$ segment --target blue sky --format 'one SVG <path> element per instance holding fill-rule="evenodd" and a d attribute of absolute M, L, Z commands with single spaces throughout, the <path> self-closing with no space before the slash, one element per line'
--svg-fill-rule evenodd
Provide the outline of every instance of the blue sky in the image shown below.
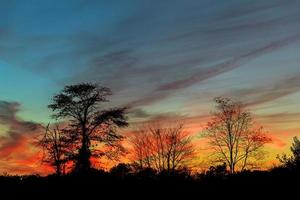
<path fill-rule="evenodd" d="M 300 2 L 295 0 L 229 0 L 223 1 L 201 0 L 166 0 L 162 1 L 148 0 L 113 0 L 109 1 L 79 0 L 29 0 L 25 1 L 9 0 L 0 0 L 0 102 L 19 103 L 15 114 L 22 120 L 46 123 L 50 121 L 51 114 L 47 108 L 53 94 L 61 90 L 64 85 L 82 82 L 96 82 L 112 88 L 114 95 L 111 102 L 115 105 L 131 105 L 131 120 L 138 119 L 142 120 L 161 115 L 200 117 L 207 116 L 212 109 L 212 99 L 217 96 L 228 96 L 246 103 L 251 110 L 257 115 L 259 120 L 280 138 L 290 138 L 299 132 L 300 127 L 295 119 L 300 117 L 300 64 Z"/>
<path fill-rule="evenodd" d="M 171 105 L 166 106 L 166 111 L 185 110 L 184 102 L 196 100 L 193 96 L 202 96 L 203 101 L 210 101 L 214 95 L 233 95 L 239 97 L 237 91 L 245 89 L 271 87 L 278 82 L 299 75 L 298 56 L 300 34 L 299 17 L 299 3 L 293 0 L 253 1 L 221 1 L 215 2 L 208 0 L 190 1 L 105 1 L 81 0 L 83 1 L 0 1 L 0 41 L 1 99 L 20 102 L 22 106 L 22 115 L 28 119 L 48 121 L 48 112 L 46 107 L 52 95 L 66 84 L 87 81 L 94 81 L 111 87 L 115 91 L 118 104 L 134 103 L 139 107 L 165 111 L 158 105 L 153 108 L 151 106 L 173 99 Z M 247 101 L 252 101 L 251 97 L 245 96 L 241 97 Z M 164 86 L 168 87 L 160 90 Z"/>

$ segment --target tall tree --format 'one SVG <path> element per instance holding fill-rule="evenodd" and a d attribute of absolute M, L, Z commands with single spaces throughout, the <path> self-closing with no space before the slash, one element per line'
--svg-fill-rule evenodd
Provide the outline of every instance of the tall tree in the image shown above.
<path fill-rule="evenodd" d="M 188 163 L 194 156 L 195 150 L 190 137 L 184 131 L 183 124 L 178 123 L 174 124 L 166 124 L 162 126 L 160 123 L 148 123 L 150 124 L 144 125 L 137 130 L 131 138 L 131 143 L 133 147 L 134 161 L 138 163 L 141 168 L 151 168 L 155 169 L 159 172 L 166 171 L 169 173 L 174 172 L 179 169 L 186 167 Z"/>
<path fill-rule="evenodd" d="M 251 161 L 262 158 L 263 153 L 262 149 L 264 145 L 271 140 L 267 135 L 263 133 L 262 128 L 254 128 L 253 120 L 250 112 L 247 112 L 241 103 L 235 102 L 228 98 L 222 98 L 220 97 L 215 99 L 217 106 L 212 118 L 208 123 L 204 135 L 209 139 L 209 143 L 213 151 L 215 157 L 215 161 L 221 163 L 226 163 L 229 167 L 230 173 L 234 173 L 238 169 L 243 170 L 250 166 Z"/>
<path fill-rule="evenodd" d="M 112 94 L 110 88 L 101 87 L 95 84 L 85 83 L 67 86 L 58 94 L 53 97 L 53 103 L 48 106 L 56 113 L 53 116 L 54 118 L 68 120 L 69 124 L 69 138 L 75 147 L 77 152 L 75 157 L 76 159 L 75 171 L 80 172 L 88 171 L 91 167 L 90 157 L 95 156 L 102 156 L 107 153 L 95 148 L 99 143 L 101 143 L 112 148 L 119 148 L 117 144 L 123 137 L 117 132 L 117 128 L 124 127 L 128 125 L 125 115 L 126 108 L 116 108 L 104 110 L 100 107 L 102 102 L 108 102 L 107 97 Z"/>

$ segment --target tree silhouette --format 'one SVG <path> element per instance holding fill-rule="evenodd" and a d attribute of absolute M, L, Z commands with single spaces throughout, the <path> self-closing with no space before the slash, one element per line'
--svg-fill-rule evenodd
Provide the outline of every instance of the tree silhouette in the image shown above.
<path fill-rule="evenodd" d="M 217 111 L 213 115 L 212 119 L 208 123 L 204 135 L 209 139 L 209 143 L 213 151 L 216 162 L 223 163 L 225 162 L 229 167 L 230 173 L 234 173 L 237 167 L 241 170 L 248 168 L 252 160 L 262 159 L 263 153 L 262 149 L 264 145 L 272 140 L 264 134 L 261 127 L 259 128 L 254 128 L 253 119 L 252 121 L 251 113 L 246 111 L 245 110 L 242 104 L 235 102 L 228 98 L 222 98 L 220 97 L 215 99 L 217 106 L 216 105 Z"/>
<path fill-rule="evenodd" d="M 105 110 L 101 110 L 100 103 L 108 102 L 107 97 L 112 94 L 110 88 L 101 87 L 95 84 L 85 83 L 67 86 L 58 94 L 53 97 L 53 103 L 48 106 L 51 109 L 56 113 L 52 116 L 57 119 L 63 119 L 68 121 L 68 138 L 71 142 L 70 143 L 76 152 L 74 157 L 76 162 L 74 170 L 77 172 L 83 172 L 88 171 L 91 167 L 90 159 L 92 155 L 98 157 L 105 155 L 110 152 L 101 151 L 98 146 L 100 143 L 108 147 L 112 151 L 113 148 L 120 148 L 118 143 L 123 137 L 117 133 L 117 128 L 127 126 L 128 124 L 124 115 L 126 108 L 116 108 Z"/>
<path fill-rule="evenodd" d="M 292 146 L 291 147 L 291 151 L 293 155 L 294 161 L 297 165 L 300 165 L 300 139 L 299 141 L 298 137 L 294 137 L 293 140 Z"/>
<path fill-rule="evenodd" d="M 282 164 L 286 167 L 290 169 L 299 169 L 300 167 L 300 139 L 299 141 L 298 137 L 295 137 L 294 136 L 292 145 L 290 149 L 292 153 L 292 155 L 290 157 L 285 154 L 284 154 L 281 156 L 277 156 L 277 157 Z"/>
<path fill-rule="evenodd" d="M 65 170 L 66 164 L 68 160 L 67 154 L 68 150 L 68 146 L 66 141 L 66 137 L 64 135 L 64 130 L 62 129 L 57 125 L 51 128 L 49 123 L 45 129 L 45 131 L 44 136 L 39 140 L 37 144 L 43 148 L 43 156 L 42 160 L 43 162 L 48 163 L 52 166 L 55 167 L 56 175 L 61 176 L 59 175 L 65 174 Z"/>
<path fill-rule="evenodd" d="M 191 139 L 184 131 L 183 124 L 170 124 L 163 126 L 161 124 L 153 122 L 143 126 L 138 128 L 138 129 L 131 138 L 131 143 L 133 147 L 133 152 L 134 156 L 133 160 L 139 165 L 141 169 L 146 168 L 153 168 L 159 172 L 166 171 L 170 173 L 183 168 L 187 165 L 187 162 L 191 160 L 194 156 L 194 152 L 195 152 L 193 144 L 191 143 Z"/>

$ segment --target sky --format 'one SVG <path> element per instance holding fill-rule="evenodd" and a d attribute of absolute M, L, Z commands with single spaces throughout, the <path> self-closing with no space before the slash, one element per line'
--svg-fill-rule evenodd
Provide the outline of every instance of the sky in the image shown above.
<path fill-rule="evenodd" d="M 52 96 L 61 90 L 65 85 L 83 82 L 92 82 L 112 88 L 111 106 L 130 106 L 130 122 L 145 121 L 155 118 L 165 119 L 170 118 L 184 119 L 191 134 L 196 135 L 200 133 L 208 119 L 214 105 L 213 101 L 214 97 L 221 96 L 229 97 L 243 102 L 254 115 L 257 124 L 263 125 L 274 141 L 266 147 L 270 153 L 269 160 L 275 159 L 276 154 L 287 151 L 293 136 L 300 135 L 300 54 L 300 2 L 296 0 L 228 0 L 224 1 L 202 0 L 112 0 L 108 1 L 102 0 L 0 0 L 0 173 L 43 173 L 47 169 L 40 167 L 40 153 L 31 143 L 41 131 L 41 125 L 52 122 L 51 113 L 47 108 Z"/>

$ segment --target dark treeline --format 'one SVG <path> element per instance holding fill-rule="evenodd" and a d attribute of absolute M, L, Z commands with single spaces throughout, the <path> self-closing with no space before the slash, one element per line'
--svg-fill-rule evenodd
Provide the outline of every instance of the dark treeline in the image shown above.
<path fill-rule="evenodd" d="M 123 193 L 131 193 L 143 192 L 149 196 L 161 192 L 170 195 L 182 194 L 186 196 L 195 193 L 215 195 L 221 195 L 229 192 L 230 196 L 242 191 L 249 192 L 267 191 L 266 187 L 272 187 L 274 191 L 295 186 L 292 181 L 300 180 L 300 141 L 295 136 L 291 149 L 291 156 L 283 154 L 277 158 L 282 164 L 267 171 L 255 170 L 260 161 L 264 158 L 265 152 L 262 147 L 271 141 L 263 129 L 255 124 L 251 114 L 243 105 L 228 98 L 215 98 L 216 108 L 202 135 L 208 139 L 211 150 L 211 157 L 214 164 L 207 170 L 200 172 L 193 171 L 190 167 L 191 160 L 197 159 L 196 147 L 188 133 L 186 133 L 182 122 L 164 123 L 156 121 L 137 126 L 127 139 L 119 133 L 119 129 L 129 125 L 126 115 L 128 111 L 127 107 L 107 108 L 101 104 L 108 101 L 107 97 L 112 94 L 110 89 L 87 83 L 76 85 L 66 86 L 60 93 L 54 96 L 53 101 L 49 108 L 54 112 L 53 118 L 63 120 L 54 125 L 48 124 L 45 128 L 45 133 L 36 144 L 44 151 L 43 162 L 53 167 L 56 173 L 43 177 L 38 175 L 24 176 L 14 176 L 6 175 L 0 176 L 0 191 L 8 194 L 16 192 L 23 194 L 32 192 L 54 194 L 58 193 L 73 194 L 94 193 L 99 190 L 99 195 L 109 194 L 113 196 Z M 93 168 L 92 159 L 100 159 L 104 157 L 108 159 L 115 160 L 129 153 L 132 160 L 128 163 L 120 163 L 107 171 Z M 131 149 L 125 149 L 121 143 L 125 140 L 131 145 Z M 111 190 L 116 191 L 110 194 Z"/>
<path fill-rule="evenodd" d="M 225 170 L 224 166 L 211 167 L 206 173 L 191 174 L 187 171 L 177 171 L 171 174 L 166 172 L 157 172 L 152 169 L 146 169 L 138 171 L 132 171 L 131 165 L 123 164 L 119 164 L 108 172 L 94 169 L 84 175 L 74 174 L 71 173 L 64 176 L 49 175 L 45 177 L 41 177 L 37 175 L 25 176 L 0 176 L 0 191 L 2 195 L 47 195 L 46 197 L 58 196 L 65 195 L 70 197 L 82 195 L 86 197 L 92 197 L 95 199 L 100 199 L 104 197 L 142 198 L 140 195 L 144 195 L 148 198 L 151 197 L 155 198 L 164 196 L 175 197 L 193 198 L 198 195 L 197 199 L 202 199 L 207 196 L 224 198 L 229 196 L 233 199 L 238 199 L 242 195 L 259 198 L 276 196 L 277 197 L 281 196 L 286 198 L 296 192 L 299 186 L 298 182 L 300 177 L 299 168 L 293 165 L 293 168 L 278 167 L 268 171 L 245 171 L 232 174 Z"/>

